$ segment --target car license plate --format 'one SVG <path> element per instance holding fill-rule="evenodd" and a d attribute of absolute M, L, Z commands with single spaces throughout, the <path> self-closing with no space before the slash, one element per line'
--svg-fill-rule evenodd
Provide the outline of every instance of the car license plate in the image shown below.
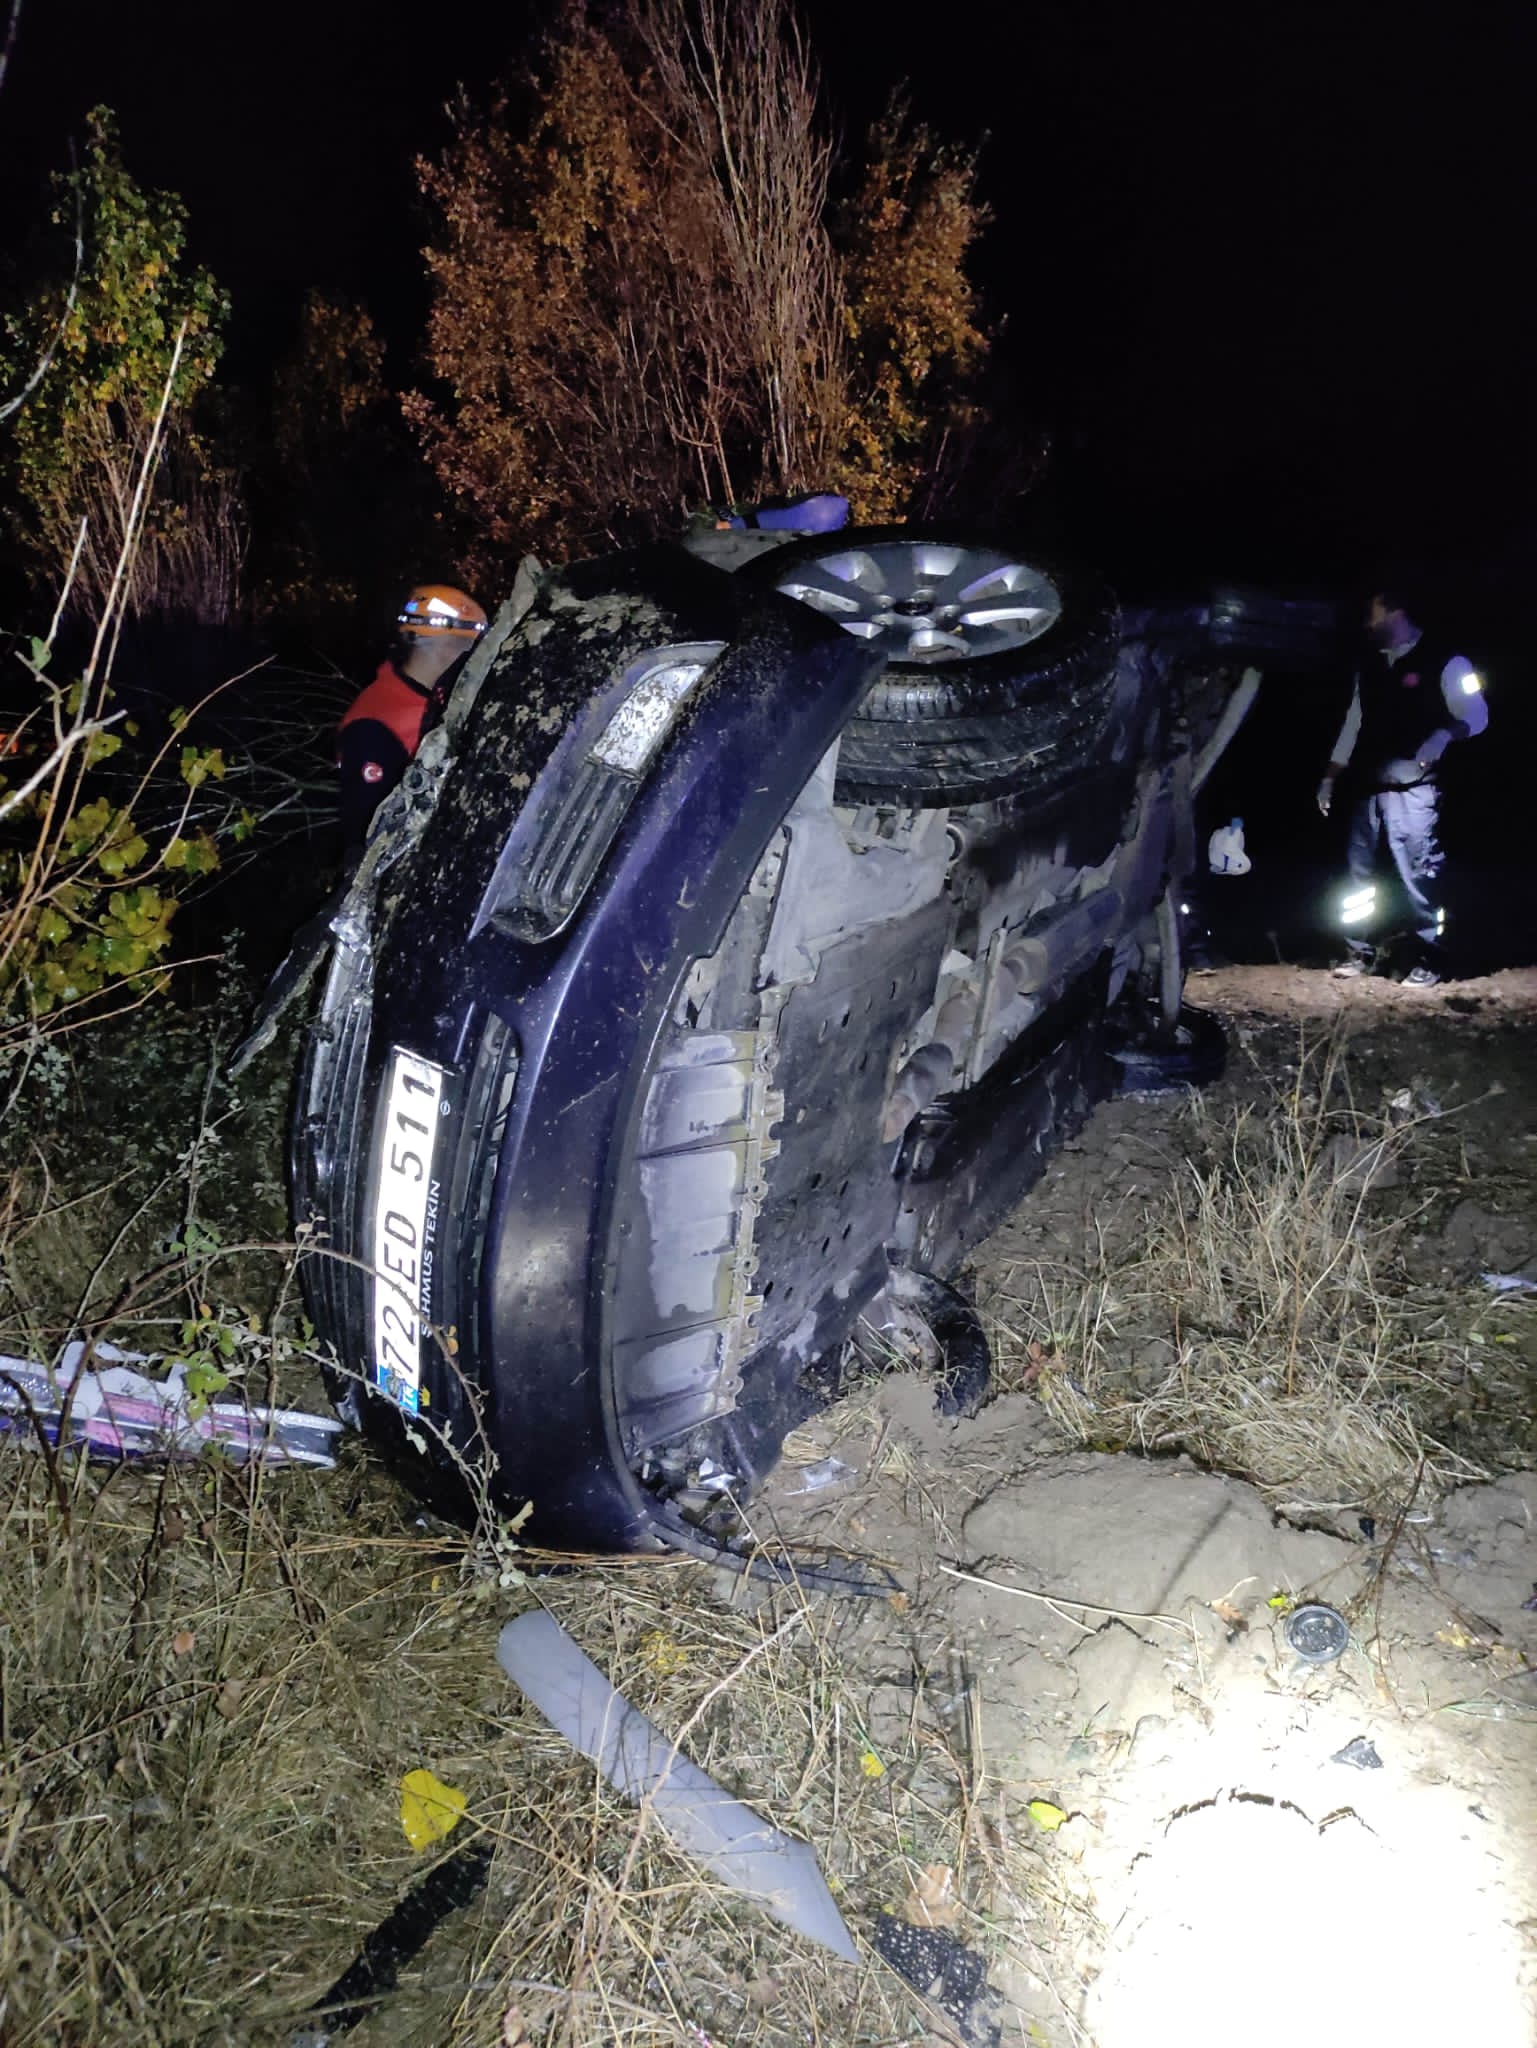
<path fill-rule="evenodd" d="M 439 1183 L 434 1174 L 434 1154 L 440 1118 L 446 1110 L 444 1070 L 398 1047 L 392 1052 L 379 1150 L 372 1237 L 372 1368 L 375 1385 L 400 1408 L 415 1414 L 422 1406 L 421 1345 L 431 1324 L 431 1281 L 439 1212 Z"/>

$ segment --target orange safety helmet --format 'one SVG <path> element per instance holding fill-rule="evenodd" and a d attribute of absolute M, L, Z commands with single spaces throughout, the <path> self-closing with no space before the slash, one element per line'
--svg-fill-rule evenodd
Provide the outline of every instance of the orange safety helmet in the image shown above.
<path fill-rule="evenodd" d="M 405 637 L 425 637 L 443 635 L 473 639 L 487 631 L 487 614 L 467 593 L 454 587 L 440 584 L 428 584 L 413 587 L 404 602 L 396 624 Z"/>

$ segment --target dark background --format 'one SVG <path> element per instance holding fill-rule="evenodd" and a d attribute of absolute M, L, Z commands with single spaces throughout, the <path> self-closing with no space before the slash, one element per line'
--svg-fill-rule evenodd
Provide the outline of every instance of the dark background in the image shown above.
<path fill-rule="evenodd" d="M 981 269 L 1005 331 L 1000 353 L 1022 403 L 1052 433 L 1051 491 L 1102 556 L 1134 555 L 1138 572 L 1214 566 L 1316 577 L 1350 575 L 1384 554 L 1478 569 L 1523 543 L 1537 437 L 1530 391 L 1537 308 L 1529 274 L 1537 219 L 1537 163 L 1528 128 L 1537 27 L 1527 6 L 1257 10 L 1062 0 L 938 10 L 841 0 L 806 10 L 837 117 L 852 138 L 905 79 L 917 111 L 956 138 L 986 137 L 982 183 L 995 217 Z M 36 214 L 85 108 L 102 99 L 120 111 L 126 162 L 141 181 L 180 192 L 190 209 L 196 250 L 235 297 L 231 368 L 259 372 L 290 333 L 305 289 L 318 284 L 362 297 L 408 358 L 424 304 L 412 156 L 442 140 L 444 103 L 459 81 L 481 85 L 523 62 L 545 10 L 531 0 L 462 0 L 443 10 L 366 5 L 363 0 L 276 0 L 219 14 L 189 0 L 23 0 L 20 36 L 0 109 L 0 208 L 14 228 Z"/>
<path fill-rule="evenodd" d="M 1529 128 L 1535 20 L 1528 6 L 1246 9 L 1058 0 L 946 10 L 826 0 L 805 10 L 837 118 L 851 139 L 905 80 L 917 112 L 957 139 L 985 139 L 981 186 L 994 214 L 980 269 L 1002 331 L 996 361 L 1020 411 L 1050 439 L 1050 465 L 1029 513 L 1039 534 L 1095 558 L 1134 593 L 1198 587 L 1221 575 L 1355 594 L 1382 564 L 1416 575 L 1427 606 L 1489 672 L 1494 733 L 1451 777 L 1449 830 L 1472 831 L 1466 870 L 1488 869 L 1477 916 L 1512 929 L 1532 920 L 1524 770 L 1535 749 L 1526 596 L 1537 548 L 1529 485 L 1537 450 L 1533 394 L 1537 169 Z M 179 192 L 190 210 L 194 251 L 234 296 L 229 370 L 258 383 L 292 335 L 305 290 L 318 285 L 364 298 L 408 375 L 425 304 L 412 155 L 439 147 L 449 93 L 516 70 L 545 14 L 535 0 L 464 0 L 438 11 L 337 0 L 275 0 L 217 15 L 190 0 L 24 0 L 18 44 L 0 102 L 0 211 L 9 248 L 36 216 L 86 107 L 104 100 L 120 113 L 125 161 L 139 181 Z M 1303 821 L 1344 687 L 1274 678 L 1223 782 L 1245 798 L 1257 868 L 1280 852 L 1325 859 L 1321 828 Z"/>

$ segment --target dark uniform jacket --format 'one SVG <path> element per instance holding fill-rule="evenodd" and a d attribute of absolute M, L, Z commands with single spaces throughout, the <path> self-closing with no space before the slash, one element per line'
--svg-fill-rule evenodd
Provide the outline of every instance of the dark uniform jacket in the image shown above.
<path fill-rule="evenodd" d="M 1456 651 L 1434 643 L 1424 635 L 1401 657 L 1391 664 L 1377 655 L 1364 661 L 1357 677 L 1362 720 L 1353 758 L 1362 777 L 1372 787 L 1380 786 L 1389 764 L 1413 763 L 1431 736 L 1440 728 L 1449 728 L 1458 739 L 1469 736 L 1469 725 L 1452 717 L 1443 694 L 1442 673 Z"/>

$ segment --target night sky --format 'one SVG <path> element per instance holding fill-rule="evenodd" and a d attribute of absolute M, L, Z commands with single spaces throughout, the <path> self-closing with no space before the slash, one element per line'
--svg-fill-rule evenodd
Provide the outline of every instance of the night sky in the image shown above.
<path fill-rule="evenodd" d="M 918 112 L 958 138 L 988 134 L 982 185 L 996 216 L 982 270 L 1007 327 L 1000 356 L 1023 406 L 1052 433 L 1053 459 L 1040 517 L 1121 572 L 1341 577 L 1386 559 L 1429 559 L 1508 576 L 1531 552 L 1537 297 L 1531 282 L 1537 173 L 1529 126 L 1535 20 L 1530 7 L 1158 7 L 1087 0 L 924 9 L 841 0 L 807 9 L 832 100 L 851 135 L 905 77 Z M 397 10 L 352 0 L 275 0 L 219 15 L 192 0 L 25 0 L 19 43 L 0 106 L 0 200 L 14 244 L 83 109 L 103 99 L 120 111 L 126 160 L 139 180 L 179 191 L 191 210 L 196 250 L 234 295 L 233 367 L 257 379 L 288 335 L 304 290 L 317 284 L 365 298 L 408 371 L 423 304 L 411 155 L 442 141 L 442 105 L 459 79 L 482 82 L 518 64 L 541 12 L 530 0 Z"/>

